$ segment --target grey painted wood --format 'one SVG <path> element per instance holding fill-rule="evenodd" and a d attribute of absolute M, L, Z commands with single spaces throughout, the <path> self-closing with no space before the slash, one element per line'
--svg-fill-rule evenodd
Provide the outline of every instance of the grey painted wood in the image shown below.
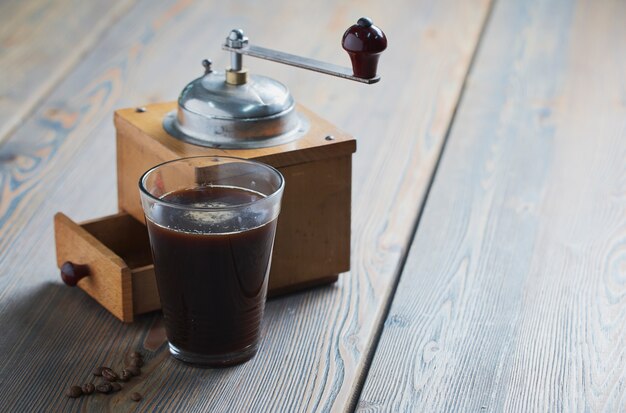
<path fill-rule="evenodd" d="M 89 52 L 92 45 L 98 41 L 108 27 L 120 18 L 132 4 L 130 0 L 107 2 L 90 2 L 78 0 L 23 0 L 0 2 L 0 94 L 0 143 L 27 117 L 54 87 Z"/>
<path fill-rule="evenodd" d="M 136 408 L 141 411 L 338 411 L 349 408 L 382 317 L 453 111 L 490 2 L 484 1 L 405 0 L 391 7 L 378 1 L 324 2 L 140 2 L 106 34 L 85 60 L 73 69 L 21 128 L 0 149 L 0 325 L 4 326 L 0 341 L 0 405 L 16 411 L 69 410 L 97 411 L 130 409 L 129 393 L 137 389 L 147 396 Z M 142 317 L 130 327 L 121 324 L 80 291 L 61 286 L 53 258 L 52 215 L 59 209 L 78 221 L 115 212 L 114 133 L 111 120 L 113 108 L 174 99 L 186 82 L 202 73 L 201 58 L 211 57 L 219 68 L 229 61 L 218 45 L 232 27 L 242 26 L 257 44 L 347 65 L 348 58 L 340 48 L 340 35 L 360 15 L 369 15 L 386 31 L 391 43 L 381 62 L 382 82 L 371 87 L 249 59 L 248 65 L 254 72 L 270 74 L 290 86 L 297 100 L 357 136 L 359 148 L 354 160 L 353 272 L 342 275 L 336 285 L 271 301 L 265 317 L 263 346 L 254 361 L 228 370 L 197 370 L 168 359 L 158 315 Z M 142 348 L 148 361 L 144 376 L 114 396 L 68 400 L 62 395 L 68 385 L 85 381 L 94 365 L 119 363 L 128 348 Z"/>
<path fill-rule="evenodd" d="M 358 405 L 358 412 L 441 412 L 626 412 L 626 46 L 625 1 L 524 1 L 502 0 L 496 3 L 442 158 Z"/>

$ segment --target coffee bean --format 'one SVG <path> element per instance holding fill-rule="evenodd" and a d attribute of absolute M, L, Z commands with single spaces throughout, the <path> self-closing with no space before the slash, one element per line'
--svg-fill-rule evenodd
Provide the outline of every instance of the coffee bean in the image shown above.
<path fill-rule="evenodd" d="M 133 374 L 126 369 L 123 369 L 120 375 L 120 381 L 124 382 L 128 382 L 133 376 Z"/>
<path fill-rule="evenodd" d="M 75 386 L 71 386 L 66 393 L 67 397 L 73 398 L 77 398 L 81 396 L 83 392 L 80 386 L 74 385 Z"/>
<path fill-rule="evenodd" d="M 131 394 L 131 399 L 136 402 L 140 401 L 144 397 L 139 393 L 135 392 Z"/>
<path fill-rule="evenodd" d="M 133 366 L 128 366 L 124 369 L 128 372 L 134 376 L 138 376 L 141 374 L 141 370 L 139 367 Z"/>
<path fill-rule="evenodd" d="M 98 367 L 94 369 L 93 368 L 92 374 L 95 376 L 102 376 L 102 370 L 106 368 L 101 366 L 102 367 Z"/>
<path fill-rule="evenodd" d="M 111 383 L 102 383 L 96 386 L 96 391 L 99 391 L 97 392 L 107 394 L 109 393 L 113 390 L 112 389 Z"/>
<path fill-rule="evenodd" d="M 111 382 L 112 391 L 116 392 L 121 390 L 122 388 L 121 384 L 117 383 L 118 382 L 113 382 L 112 384 Z"/>
<path fill-rule="evenodd" d="M 83 394 L 88 395 L 92 394 L 95 390 L 95 387 L 93 383 L 87 383 L 82 386 L 82 390 Z"/>
<path fill-rule="evenodd" d="M 128 365 L 136 365 L 140 368 L 143 363 L 143 356 L 139 353 L 135 351 L 135 352 L 128 353 L 125 358 L 125 364 Z"/>
<path fill-rule="evenodd" d="M 110 382 L 114 382 L 118 380 L 119 376 L 112 369 L 108 368 L 104 368 L 102 371 L 102 377 L 106 380 Z"/>

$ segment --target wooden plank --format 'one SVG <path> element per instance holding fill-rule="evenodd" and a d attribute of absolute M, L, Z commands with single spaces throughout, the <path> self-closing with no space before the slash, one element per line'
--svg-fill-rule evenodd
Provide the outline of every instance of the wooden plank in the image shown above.
<path fill-rule="evenodd" d="M 79 0 L 48 0 L 42 1 L 26 0 L 0 3 L 0 72 L 2 76 L 0 83 L 0 143 L 26 118 L 64 76 L 84 57 L 109 26 L 128 10 L 132 3 L 130 0 L 107 2 L 87 2 Z"/>
<path fill-rule="evenodd" d="M 626 24 L 626 3 L 622 1 L 497 1 L 422 217 L 358 405 L 360 411 L 521 411 L 624 411 L 626 407 L 626 374 L 624 350 L 626 343 L 626 196 Z"/>
<path fill-rule="evenodd" d="M 16 411 L 67 410 L 129 410 L 128 392 L 141 391 L 146 399 L 131 407 L 141 411 L 225 411 L 339 411 L 347 409 L 362 378 L 363 370 L 392 288 L 447 129 L 489 5 L 489 1 L 403 0 L 391 7 L 378 1 L 253 3 L 219 2 L 181 2 L 140 2 L 104 36 L 91 55 L 75 68 L 34 114 L 0 150 L 5 160 L 0 169 L 0 269 L 0 322 L 4 329 L 0 339 L 0 405 Z M 339 39 L 346 27 L 363 14 L 370 15 L 386 31 L 391 43 L 381 62 L 382 81 L 372 87 L 250 59 L 245 63 L 254 72 L 269 74 L 289 85 L 298 101 L 359 138 L 359 150 L 354 158 L 352 272 L 333 286 L 270 301 L 264 319 L 262 349 L 250 363 L 226 370 L 201 370 L 182 365 L 167 356 L 158 315 L 141 316 L 130 326 L 121 324 L 81 291 L 60 286 L 53 256 L 52 214 L 60 209 L 78 221 L 114 212 L 116 187 L 112 109 L 173 99 L 188 80 L 201 74 L 200 58 L 213 57 L 215 67 L 225 67 L 229 57 L 219 50 L 221 39 L 232 27 L 243 26 L 257 44 L 344 64 L 349 60 L 339 48 Z M 86 381 L 93 366 L 110 364 L 118 366 L 126 350 L 141 348 L 148 360 L 142 376 L 114 395 L 69 400 L 63 394 L 67 385 Z M 303 16 L 316 16 L 314 25 L 303 23 Z"/>

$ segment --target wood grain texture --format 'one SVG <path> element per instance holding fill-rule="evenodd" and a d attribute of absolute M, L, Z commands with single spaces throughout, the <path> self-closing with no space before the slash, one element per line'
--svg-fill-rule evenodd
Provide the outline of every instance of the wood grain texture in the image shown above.
<path fill-rule="evenodd" d="M 121 258 L 131 269 L 145 266 L 152 263 L 152 257 L 150 248 L 148 232 L 144 225 L 127 214 L 123 213 L 119 213 L 112 215 L 99 218 L 81 223 L 81 227 Z"/>
<path fill-rule="evenodd" d="M 523 1 L 503 0 L 496 3 L 422 217 L 358 405 L 359 411 L 454 412 L 611 412 L 626 411 L 626 126 L 626 3 L 622 1 Z"/>
<path fill-rule="evenodd" d="M 55 241 L 57 256 L 57 264 L 59 268 L 66 262 L 87 266 L 89 270 L 89 275 L 79 280 L 77 286 L 86 292 L 106 308 L 119 319 L 126 322 L 132 322 L 133 318 L 132 284 L 130 269 L 125 261 L 107 245 L 93 235 L 80 225 L 74 222 L 61 212 L 54 215 Z"/>
<path fill-rule="evenodd" d="M 119 18 L 133 3 L 129 0 L 106 2 L 88 2 L 77 0 L 25 0 L 23 1 L 4 1 L 0 3 L 0 72 L 2 76 L 0 83 L 0 144 L 21 123 L 27 118 L 35 107 L 74 66 L 89 52 L 91 47 L 99 40 L 105 30 Z"/>
<path fill-rule="evenodd" d="M 141 2 L 108 31 L 89 56 L 68 75 L 0 150 L 3 161 L 0 165 L 0 322 L 4 329 L 0 339 L 0 405 L 15 411 L 119 410 L 158 411 L 339 411 L 347 409 L 361 380 L 371 343 L 380 323 L 423 198 L 489 6 L 489 1 L 403 0 L 391 7 L 378 1 L 319 2 L 193 2 L 183 1 Z M 264 318 L 262 347 L 258 355 L 245 365 L 225 370 L 200 370 L 179 364 L 167 356 L 158 315 L 140 316 L 131 326 L 120 323 L 80 290 L 60 286 L 53 253 L 52 214 L 60 209 L 77 221 L 115 212 L 117 206 L 112 111 L 116 108 L 173 100 L 187 81 L 202 73 L 201 58 L 212 57 L 216 67 L 225 67 L 229 57 L 219 50 L 219 43 L 232 27 L 244 27 L 255 43 L 334 62 L 348 64 L 338 42 L 343 31 L 361 15 L 370 15 L 386 32 L 391 44 L 380 62 L 381 83 L 367 86 L 249 59 L 248 67 L 255 72 L 269 74 L 289 85 L 298 101 L 360 139 L 353 170 L 353 270 L 334 286 L 270 301 Z M 67 385 L 86 381 L 93 366 L 119 363 L 125 351 L 142 347 L 148 362 L 141 380 L 134 381 L 114 396 L 69 400 L 63 394 Z M 127 393 L 140 390 L 146 397 L 139 405 L 131 404 Z M 316 25 L 309 25 L 310 16 L 316 16 Z"/>

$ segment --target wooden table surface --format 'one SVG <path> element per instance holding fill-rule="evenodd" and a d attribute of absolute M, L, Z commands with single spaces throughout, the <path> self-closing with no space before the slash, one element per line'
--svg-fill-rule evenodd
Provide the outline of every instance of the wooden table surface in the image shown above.
<path fill-rule="evenodd" d="M 431 412 L 626 411 L 626 23 L 626 3 L 622 0 L 399 0 L 391 3 L 369 0 L 290 2 L 149 0 L 107 2 L 10 0 L 0 3 L 0 352 L 0 407 L 2 411 L 228 411 L 418 411 Z M 59 210 L 78 221 L 116 212 L 115 146 L 111 112 L 116 109 L 175 99 L 184 84 L 202 73 L 201 60 L 210 56 L 218 68 L 228 64 L 219 44 L 232 27 L 242 27 L 257 44 L 346 65 L 348 60 L 339 46 L 342 32 L 361 15 L 371 16 L 390 39 L 380 67 L 382 82 L 366 86 L 249 58 L 247 65 L 253 72 L 268 74 L 288 85 L 297 100 L 359 139 L 353 167 L 352 267 L 336 284 L 268 301 L 261 349 L 255 358 L 244 365 L 220 370 L 191 368 L 169 358 L 159 313 L 140 316 L 134 324 L 122 324 L 80 290 L 63 286 L 55 264 L 52 217 Z M 143 375 L 114 395 L 68 399 L 64 394 L 69 385 L 86 381 L 93 366 L 115 364 L 132 348 L 147 354 Z M 128 397 L 135 390 L 145 395 L 139 404 Z"/>

